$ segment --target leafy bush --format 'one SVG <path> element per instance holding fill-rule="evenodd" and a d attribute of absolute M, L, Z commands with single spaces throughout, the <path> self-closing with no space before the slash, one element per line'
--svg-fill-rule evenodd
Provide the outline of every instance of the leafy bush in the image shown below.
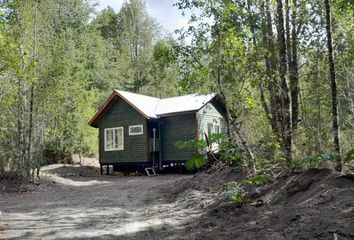
<path fill-rule="evenodd" d="M 186 161 L 186 167 L 190 170 L 199 169 L 207 165 L 210 165 L 217 160 L 223 161 L 232 166 L 238 166 L 245 165 L 247 158 L 245 152 L 235 144 L 229 141 L 226 141 L 224 133 L 219 133 L 217 134 L 213 134 L 208 137 L 207 135 L 205 139 L 201 139 L 186 141 L 185 142 L 181 141 L 176 142 L 176 146 L 181 149 L 193 148 L 197 148 L 199 151 L 199 153 L 194 155 L 190 159 Z M 213 144 L 218 143 L 218 148 L 214 148 Z"/>
<path fill-rule="evenodd" d="M 334 162 L 336 159 L 336 155 L 337 154 L 333 153 L 322 154 L 310 156 L 308 156 L 304 158 L 298 159 L 294 159 L 293 162 L 293 168 L 309 168 L 318 167 L 321 162 L 324 162 L 329 161 Z"/>
<path fill-rule="evenodd" d="M 218 153 L 220 157 L 220 159 L 226 162 L 230 165 L 233 166 L 239 166 L 243 165 L 247 158 L 245 152 L 240 148 L 236 145 L 229 141 L 224 141 L 219 144 L 219 151 Z"/>
<path fill-rule="evenodd" d="M 205 159 L 203 155 L 195 154 L 190 159 L 186 161 L 186 165 L 185 165 L 187 169 L 191 170 L 198 169 L 202 168 L 205 164 Z"/>
<path fill-rule="evenodd" d="M 351 149 L 351 150 L 347 152 L 346 157 L 344 159 L 344 163 L 350 163 L 354 164 L 354 149 Z"/>
<path fill-rule="evenodd" d="M 66 163 L 71 163 L 71 152 L 65 151 L 61 145 L 60 147 L 60 144 L 53 142 L 47 142 L 45 145 L 43 154 L 44 156 L 45 164 L 52 164 L 61 162 Z"/>
<path fill-rule="evenodd" d="M 223 184 L 225 185 L 223 186 L 227 188 L 232 187 L 240 187 L 244 186 L 248 184 L 252 185 L 261 186 L 268 182 L 271 178 L 272 177 L 268 174 L 258 174 L 247 178 L 245 178 L 239 181 L 234 181 Z"/>
<path fill-rule="evenodd" d="M 258 174 L 247 178 L 245 178 L 239 181 L 234 181 L 226 183 L 223 186 L 223 196 L 228 200 L 234 203 L 241 204 L 246 202 L 247 200 L 246 194 L 247 194 L 246 190 L 245 190 L 244 186 L 249 184 L 250 185 L 261 186 L 268 182 L 270 178 L 271 178 L 269 174 Z"/>
<path fill-rule="evenodd" d="M 220 141 L 224 138 L 224 133 L 221 133 L 217 134 L 212 134 L 210 137 L 206 136 L 206 139 L 200 139 L 185 141 L 186 142 L 180 141 L 175 142 L 175 146 L 181 149 L 196 148 L 199 150 L 199 154 L 194 154 L 191 158 L 186 161 L 186 168 L 190 170 L 200 169 L 206 165 L 206 159 L 212 159 L 216 160 L 216 155 L 215 157 L 216 152 L 220 149 L 213 149 L 213 144 Z"/>
<path fill-rule="evenodd" d="M 241 204 L 241 203 L 245 203 L 247 199 L 246 198 L 246 192 L 244 188 L 242 187 L 234 187 L 230 189 L 227 189 L 229 190 L 223 192 L 223 197 L 228 200 L 234 203 Z"/>

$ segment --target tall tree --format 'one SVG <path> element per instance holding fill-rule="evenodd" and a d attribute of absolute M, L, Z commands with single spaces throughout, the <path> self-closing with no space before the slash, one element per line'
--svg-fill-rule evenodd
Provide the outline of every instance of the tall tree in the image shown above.
<path fill-rule="evenodd" d="M 292 137 L 290 105 L 289 89 L 287 83 L 286 77 L 287 71 L 287 62 L 286 41 L 285 39 L 283 5 L 282 0 L 277 0 L 277 20 L 278 18 L 277 27 L 278 42 L 279 52 L 279 71 L 280 83 L 281 95 L 280 93 L 281 99 L 281 114 L 282 122 L 281 126 L 282 131 L 283 147 L 286 160 L 289 165 L 292 159 L 291 149 L 292 147 Z"/>
<path fill-rule="evenodd" d="M 332 36 L 332 31 L 331 8 L 329 0 L 324 0 L 326 17 L 326 33 L 327 37 L 328 59 L 328 63 L 330 83 L 331 89 L 332 111 L 332 119 L 333 135 L 334 147 L 337 154 L 336 158 L 337 160 L 337 170 L 340 171 L 342 170 L 341 153 L 340 147 L 339 132 L 339 128 L 338 105 L 337 88 L 336 77 L 335 66 L 334 62 Z"/>
<path fill-rule="evenodd" d="M 142 0 L 133 0 L 124 3 L 117 15 L 118 28 L 117 30 L 118 58 L 118 62 L 121 67 L 121 79 L 122 87 L 133 92 L 139 92 L 142 87 L 150 81 L 150 75 L 149 75 L 153 50 L 153 43 L 156 32 L 156 25 L 152 19 L 147 13 L 145 2 Z"/>

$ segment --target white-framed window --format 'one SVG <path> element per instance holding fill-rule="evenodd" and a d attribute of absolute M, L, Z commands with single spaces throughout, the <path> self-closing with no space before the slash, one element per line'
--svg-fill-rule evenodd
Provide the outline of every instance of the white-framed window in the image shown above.
<path fill-rule="evenodd" d="M 220 125 L 216 123 L 208 123 L 207 126 L 207 134 L 209 138 L 212 134 L 219 134 L 220 132 Z M 215 143 L 211 144 L 214 146 L 212 147 L 217 147 L 218 145 L 221 141 L 221 139 L 218 139 Z"/>
<path fill-rule="evenodd" d="M 213 134 L 217 134 L 220 133 L 220 125 L 215 123 L 208 123 L 207 126 L 207 135 L 210 136 Z"/>
<path fill-rule="evenodd" d="M 108 128 L 104 129 L 104 141 L 105 151 L 109 151 L 124 150 L 124 131 L 123 127 L 117 127 L 115 128 Z"/>
<path fill-rule="evenodd" d="M 129 126 L 129 135 L 142 135 L 143 133 L 143 125 L 131 125 L 133 126 Z"/>

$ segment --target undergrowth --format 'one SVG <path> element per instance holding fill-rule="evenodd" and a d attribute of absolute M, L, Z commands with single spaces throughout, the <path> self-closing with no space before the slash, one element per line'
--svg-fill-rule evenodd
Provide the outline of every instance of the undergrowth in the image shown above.
<path fill-rule="evenodd" d="M 271 178 L 271 174 L 258 174 L 253 176 L 252 176 L 242 179 L 238 181 L 233 181 L 225 183 L 222 187 L 222 193 L 225 199 L 230 200 L 230 201 L 237 204 L 242 204 L 247 202 L 247 194 L 246 187 L 247 185 L 262 186 L 266 184 Z"/>

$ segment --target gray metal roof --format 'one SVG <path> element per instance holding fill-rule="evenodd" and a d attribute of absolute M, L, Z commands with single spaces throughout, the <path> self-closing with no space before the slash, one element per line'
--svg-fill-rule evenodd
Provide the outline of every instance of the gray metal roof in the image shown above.
<path fill-rule="evenodd" d="M 144 95 L 123 91 L 119 90 L 115 90 L 119 95 L 148 117 L 149 118 L 158 118 L 159 116 L 177 113 L 196 111 L 203 107 L 207 103 L 213 99 L 216 95 L 216 93 L 204 94 L 191 94 L 180 96 L 162 99 L 152 97 Z"/>

